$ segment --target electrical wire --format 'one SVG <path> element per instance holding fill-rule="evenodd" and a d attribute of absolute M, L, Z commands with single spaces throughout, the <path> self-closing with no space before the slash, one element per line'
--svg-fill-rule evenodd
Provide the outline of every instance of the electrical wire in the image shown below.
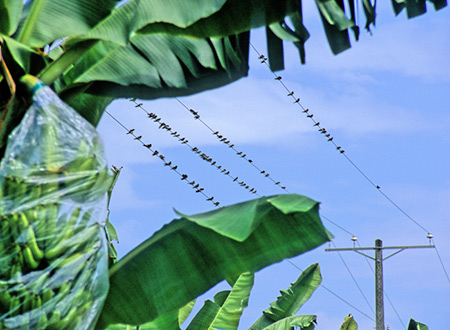
<path fill-rule="evenodd" d="M 438 257 L 438 258 L 443 270 L 448 282 L 449 282 L 450 285 L 450 278 L 447 272 L 441 257 L 439 253 L 436 245 L 433 239 L 431 238 L 432 243 L 433 241 L 434 248 Z"/>
<path fill-rule="evenodd" d="M 358 284 L 350 269 L 339 251 L 337 251 L 340 258 L 348 272 L 359 291 L 372 312 L 373 313 L 375 314 L 375 312 L 372 306 L 369 302 L 366 296 L 359 285 Z M 337 248 L 333 241 L 331 241 L 331 242 L 335 249 Z"/>
<path fill-rule="evenodd" d="M 364 316 L 369 319 L 375 322 L 375 321 L 372 317 L 368 315 L 346 300 L 322 284 L 320 284 L 320 288 L 321 287 L 333 295 L 352 308 L 357 311 Z M 300 271 L 303 272 L 303 270 L 291 261 L 288 259 L 285 260 Z"/>
<path fill-rule="evenodd" d="M 292 97 L 295 101 L 294 103 L 300 107 L 304 113 L 309 113 L 307 116 L 313 121 L 314 125 L 318 127 L 320 132 L 327 136 L 328 140 L 345 158 L 363 177 L 369 184 L 378 190 L 384 198 L 388 201 L 411 221 L 420 228 L 429 234 L 429 231 L 422 225 L 418 221 L 414 219 L 404 210 L 390 198 L 387 194 L 382 191 L 380 186 L 374 183 L 366 173 L 346 154 L 342 147 L 338 145 L 325 129 L 321 127 L 319 122 L 313 119 L 313 114 L 310 113 L 309 109 L 305 108 L 300 101 L 300 98 L 296 98 L 293 91 L 282 81 L 282 77 L 278 75 L 273 71 L 271 70 L 270 66 L 267 62 L 267 60 L 256 48 L 252 43 L 250 43 L 251 47 L 258 56 L 266 66 L 284 88 L 285 90 L 289 92 L 288 96 Z"/>
<path fill-rule="evenodd" d="M 220 203 L 214 200 L 214 196 L 210 196 L 205 193 L 203 188 L 197 182 L 197 185 L 194 179 L 191 183 L 188 179 L 188 175 L 179 171 L 177 165 L 172 165 L 172 161 L 166 161 L 165 157 L 157 150 L 153 150 L 151 144 L 146 144 L 141 140 L 143 136 L 138 136 L 134 133 L 135 129 L 129 129 L 121 122 L 114 116 L 105 109 L 105 113 L 109 115 L 114 121 L 127 131 L 127 135 L 130 135 L 134 137 L 134 140 L 138 141 L 151 152 L 153 156 L 157 156 L 157 158 L 164 162 L 164 165 L 167 166 L 174 172 L 180 176 L 182 181 L 185 181 L 195 189 L 195 192 L 200 194 L 204 196 L 207 201 L 212 202 L 214 206 L 219 207 Z"/>

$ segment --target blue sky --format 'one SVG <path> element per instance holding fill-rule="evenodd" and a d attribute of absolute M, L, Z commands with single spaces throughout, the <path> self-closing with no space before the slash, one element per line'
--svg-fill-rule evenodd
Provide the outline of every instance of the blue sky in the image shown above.
<path fill-rule="evenodd" d="M 290 45 L 285 45 L 286 69 L 280 73 L 284 82 L 327 130 L 349 158 L 388 196 L 426 230 L 416 225 L 384 198 L 317 129 L 286 94 L 285 90 L 251 49 L 250 75 L 226 87 L 180 99 L 185 105 L 198 111 L 203 121 L 229 139 L 253 161 L 293 193 L 302 194 L 321 202 L 321 213 L 358 237 L 360 246 L 372 246 L 378 237 L 386 245 L 427 245 L 426 231 L 432 232 L 439 252 L 446 267 L 450 271 L 449 215 L 450 211 L 450 113 L 450 12 L 448 7 L 436 13 L 430 4 L 427 14 L 408 21 L 403 12 L 396 19 L 388 3 L 380 3 L 373 37 L 363 31 L 359 42 L 353 42 L 352 48 L 337 56 L 331 55 L 315 6 L 305 3 L 304 16 L 311 37 L 306 44 L 307 65 L 300 65 L 296 49 Z M 173 208 L 188 214 L 204 212 L 214 207 L 128 135 L 106 114 L 99 125 L 109 163 L 124 168 L 113 194 L 111 220 L 118 230 L 120 241 L 117 247 L 121 257 L 165 224 L 176 217 Z M 434 249 L 405 250 L 384 262 L 385 289 L 395 309 L 385 300 L 386 323 L 393 329 L 403 329 L 411 317 L 436 330 L 447 329 L 449 321 L 450 286 Z M 298 313 L 318 315 L 318 330 L 338 329 L 347 314 L 352 313 L 362 329 L 373 329 L 374 323 L 367 315 L 374 318 L 374 276 L 366 260 L 354 252 L 345 252 L 341 254 L 370 304 L 366 302 L 336 252 L 323 252 L 327 245 L 290 260 L 302 269 L 319 261 L 325 286 L 354 306 L 358 311 L 320 287 Z M 183 172 L 203 186 L 206 193 L 225 206 L 256 197 L 211 166 L 152 122 L 128 100 L 119 100 L 107 109 L 128 127 L 133 128 Z M 271 195 L 283 192 L 220 142 L 175 99 L 144 101 L 145 110 L 156 114 L 198 148 L 258 190 L 261 195 Z M 242 318 L 240 329 L 247 329 L 277 295 L 299 276 L 300 271 L 285 261 L 258 272 L 249 305 Z M 335 236 L 333 243 L 338 247 L 352 247 L 351 235 L 324 219 L 324 224 Z M 260 30 L 252 35 L 252 44 L 262 53 L 266 53 L 264 34 Z M 197 308 L 216 291 L 227 287 L 220 284 L 197 302 Z"/>

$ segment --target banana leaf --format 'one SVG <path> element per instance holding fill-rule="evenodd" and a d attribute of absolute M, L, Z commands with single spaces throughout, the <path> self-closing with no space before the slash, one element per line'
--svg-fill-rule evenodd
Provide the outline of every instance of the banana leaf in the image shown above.
<path fill-rule="evenodd" d="M 263 315 L 249 328 L 252 330 L 261 330 L 276 322 L 277 322 L 284 318 L 294 315 L 306 301 L 310 298 L 312 294 L 320 284 L 322 280 L 319 266 L 317 263 L 308 267 L 291 286 L 288 290 L 282 290 L 281 295 L 277 300 L 271 303 L 271 307 L 263 311 Z"/>
<path fill-rule="evenodd" d="M 135 34 L 130 40 L 129 46 L 122 46 L 108 42 L 99 42 L 88 51 L 73 68 L 64 75 L 64 82 L 67 87 L 59 92 L 63 100 L 66 94 L 70 94 L 72 88 L 85 88 L 85 93 L 111 97 L 135 97 L 149 99 L 183 95 L 187 95 L 226 84 L 247 75 L 248 71 L 249 33 L 240 35 L 219 39 L 199 39 L 188 37 L 181 37 L 158 34 L 147 35 Z"/>
<path fill-rule="evenodd" d="M 407 330 L 428 330 L 429 328 L 425 324 L 418 322 L 411 318 L 409 323 L 408 326 Z"/>
<path fill-rule="evenodd" d="M 178 323 L 180 327 L 183 323 L 184 323 L 191 313 L 194 307 L 196 301 L 194 298 L 194 300 L 190 302 L 181 308 L 178 312 Z"/>
<path fill-rule="evenodd" d="M 262 198 L 215 210 L 204 214 L 182 217 L 168 224 L 110 268 L 110 291 L 99 319 L 97 329 L 104 329 L 107 325 L 117 323 L 137 325 L 146 323 L 178 309 L 224 279 L 234 277 L 245 272 L 255 272 L 269 265 L 311 250 L 331 239 L 331 235 L 324 227 L 318 215 L 318 203 L 304 196 L 290 194 Z"/>
<path fill-rule="evenodd" d="M 122 324 L 116 324 L 108 326 L 107 330 L 180 330 L 178 319 L 178 311 L 175 311 L 158 318 L 154 321 L 143 324 L 139 326 L 135 326 Z"/>
<path fill-rule="evenodd" d="M 186 330 L 191 330 L 202 329 L 206 330 L 225 329 L 237 329 L 242 314 L 245 307 L 247 307 L 250 293 L 254 282 L 254 274 L 250 273 L 244 273 L 238 278 L 231 291 L 223 291 L 218 293 L 214 298 L 215 302 L 207 301 L 202 308 L 190 323 Z"/>
<path fill-rule="evenodd" d="M 342 324 L 340 328 L 340 330 L 357 330 L 358 328 L 358 326 L 356 322 L 351 314 L 350 314 L 344 318 L 344 322 Z"/>
<path fill-rule="evenodd" d="M 17 27 L 19 23 L 23 5 L 23 0 L 0 0 L 0 18 L 1 16 L 0 25 L 0 33 L 9 36 L 14 32 Z"/>
<path fill-rule="evenodd" d="M 293 330 L 295 326 L 300 328 L 300 330 L 312 330 L 315 328 L 316 320 L 316 315 L 294 315 L 280 320 L 264 328 L 263 330 Z M 253 330 L 252 326 L 249 330 Z"/>

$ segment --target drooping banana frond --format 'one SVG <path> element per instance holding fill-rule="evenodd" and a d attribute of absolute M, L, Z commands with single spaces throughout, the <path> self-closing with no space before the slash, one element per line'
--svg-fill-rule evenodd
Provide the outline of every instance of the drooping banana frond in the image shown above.
<path fill-rule="evenodd" d="M 331 238 L 319 219 L 317 203 L 305 197 L 297 195 L 280 195 L 245 202 L 194 216 L 185 216 L 168 224 L 114 265 L 110 271 L 110 291 L 98 323 L 99 330 L 113 323 L 132 324 L 144 324 L 159 317 L 177 310 L 190 301 L 224 279 L 231 278 L 245 272 L 254 272 L 268 265 L 307 251 L 322 244 Z"/>

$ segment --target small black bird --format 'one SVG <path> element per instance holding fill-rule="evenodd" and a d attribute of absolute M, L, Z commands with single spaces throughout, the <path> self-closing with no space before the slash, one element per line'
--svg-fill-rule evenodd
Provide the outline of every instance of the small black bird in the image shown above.
<path fill-rule="evenodd" d="M 294 92 L 295 91 L 291 91 L 288 95 L 287 93 L 287 96 L 293 96 Z"/>
<path fill-rule="evenodd" d="M 280 76 L 278 76 L 274 79 L 276 80 L 280 80 L 283 78 Z"/>
<path fill-rule="evenodd" d="M 130 129 L 127 134 L 132 134 L 135 130 L 136 129 Z"/>

